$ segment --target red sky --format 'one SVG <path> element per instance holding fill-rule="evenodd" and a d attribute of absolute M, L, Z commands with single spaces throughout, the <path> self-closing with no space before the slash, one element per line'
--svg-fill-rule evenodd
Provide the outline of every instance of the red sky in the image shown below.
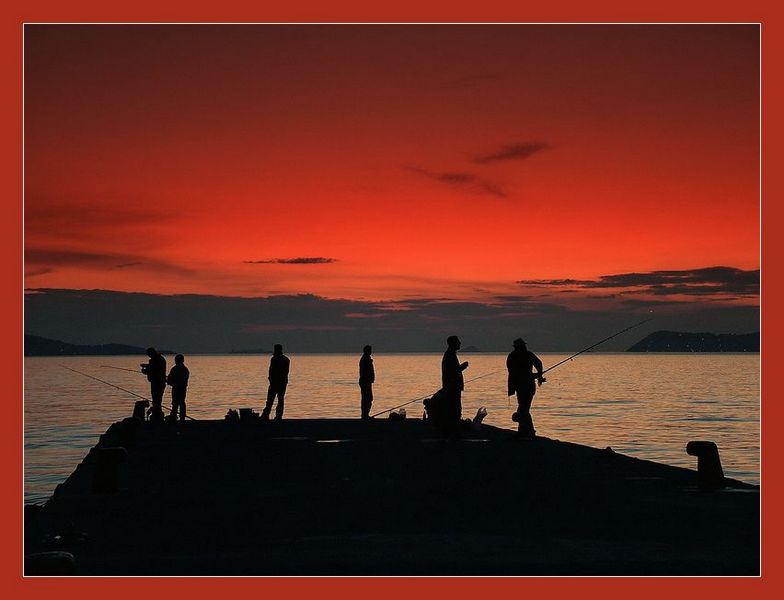
<path fill-rule="evenodd" d="M 313 293 L 332 298 L 395 299 L 417 296 L 474 299 L 488 294 L 521 293 L 520 280 L 595 279 L 604 275 L 689 270 L 722 265 L 750 271 L 759 268 L 758 129 L 758 30 L 756 26 L 29 26 L 25 29 L 25 243 L 27 288 L 96 288 L 125 291 L 260 296 L 283 293 Z"/>

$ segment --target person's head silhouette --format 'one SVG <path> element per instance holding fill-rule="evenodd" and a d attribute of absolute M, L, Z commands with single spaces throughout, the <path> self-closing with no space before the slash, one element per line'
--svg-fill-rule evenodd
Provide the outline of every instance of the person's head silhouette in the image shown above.
<path fill-rule="evenodd" d="M 513 347 L 516 349 L 523 349 L 523 350 L 527 349 L 527 346 L 525 341 L 521 338 L 518 338 L 513 341 Z"/>
<path fill-rule="evenodd" d="M 369 345 L 365 345 L 363 348 L 363 353 L 368 355 L 372 353 L 372 347 Z"/>
<path fill-rule="evenodd" d="M 184 356 L 181 354 L 177 354 L 174 359 L 175 363 L 179 365 L 185 364 L 184 363 Z"/>
<path fill-rule="evenodd" d="M 153 347 L 149 347 L 148 349 L 147 347 L 146 353 L 148 357 L 152 358 L 157 355 L 157 351 Z"/>
<path fill-rule="evenodd" d="M 282 355 L 283 351 L 282 345 L 280 344 L 275 344 L 273 350 L 273 354 L 276 355 Z"/>
<path fill-rule="evenodd" d="M 456 336 L 452 335 L 454 336 L 449 336 L 447 339 L 447 344 L 450 349 L 456 349 L 456 350 L 460 349 L 461 345 L 460 339 Z"/>

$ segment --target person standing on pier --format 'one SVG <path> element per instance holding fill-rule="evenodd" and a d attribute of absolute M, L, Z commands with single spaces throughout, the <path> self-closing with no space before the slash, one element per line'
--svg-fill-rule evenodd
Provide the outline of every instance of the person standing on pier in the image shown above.
<path fill-rule="evenodd" d="M 375 380 L 375 374 L 372 356 L 372 348 L 369 344 L 363 347 L 363 354 L 359 362 L 359 385 L 361 392 L 361 419 L 370 419 L 370 412 L 373 400 L 373 391 L 372 387 Z"/>
<path fill-rule="evenodd" d="M 275 344 L 270 364 L 268 377 L 269 383 L 266 405 L 260 417 L 268 421 L 274 400 L 277 396 L 277 402 L 275 414 L 275 419 L 278 420 L 282 419 L 284 410 L 284 399 L 287 385 L 290 366 L 290 360 L 283 353 L 281 344 Z"/>
<path fill-rule="evenodd" d="M 186 418 L 186 396 L 189 377 L 189 371 L 184 364 L 184 356 L 181 354 L 177 354 L 174 360 L 176 365 L 171 369 L 167 378 L 167 382 L 171 388 L 172 403 L 171 418 L 172 422 L 177 421 L 178 409 L 180 421 L 184 422 Z"/>
<path fill-rule="evenodd" d="M 539 386 L 544 382 L 542 362 L 536 355 L 528 350 L 524 340 L 518 338 L 513 341 L 514 350 L 508 355 L 506 363 L 508 371 L 508 396 L 516 394 L 518 405 L 517 412 L 518 436 L 529 438 L 535 437 L 535 431 L 530 413 L 531 404 L 536 391 L 535 379 Z M 534 368 L 536 373 L 531 373 Z"/>
<path fill-rule="evenodd" d="M 461 342 L 457 336 L 450 336 L 447 340 L 448 347 L 443 356 L 442 363 L 442 387 L 444 394 L 444 423 L 447 428 L 457 430 L 462 413 L 461 395 L 464 388 L 464 382 L 463 371 L 470 365 L 467 361 L 460 364 L 457 353 L 461 346 Z"/>
<path fill-rule="evenodd" d="M 148 363 L 140 365 L 142 372 L 146 375 L 151 387 L 151 391 L 152 405 L 150 411 L 150 421 L 163 421 L 163 416 L 162 403 L 166 385 L 166 359 L 151 346 L 146 352 L 149 359 Z"/>

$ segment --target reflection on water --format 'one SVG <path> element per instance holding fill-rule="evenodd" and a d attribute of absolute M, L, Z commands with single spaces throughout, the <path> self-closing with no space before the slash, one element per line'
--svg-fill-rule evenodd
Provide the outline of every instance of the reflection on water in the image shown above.
<path fill-rule="evenodd" d="M 675 465 L 693 467 L 695 459 L 684 452 L 689 440 L 706 439 L 718 443 L 726 475 L 758 484 L 759 478 L 759 355 L 702 354 L 670 355 L 591 353 L 555 369 L 535 397 L 532 412 L 538 434 L 597 447 L 611 446 L 618 452 Z M 25 501 L 42 502 L 72 471 L 111 422 L 131 415 L 134 397 L 58 366 L 63 364 L 146 396 L 150 390 L 143 375 L 102 367 L 106 364 L 134 369 L 145 357 L 25 358 Z M 254 407 L 259 413 L 265 400 L 268 356 L 206 355 L 186 357 L 191 376 L 188 397 L 188 414 L 198 419 L 221 419 L 229 408 Z M 358 355 L 291 355 L 292 371 L 286 398 L 286 418 L 359 417 L 359 390 L 356 384 Z M 373 413 L 435 391 L 440 385 L 440 354 L 374 354 L 377 377 Z M 468 384 L 463 397 L 464 416 L 473 416 L 482 405 L 489 411 L 484 423 L 512 429 L 511 414 L 517 406 L 506 398 L 505 354 L 462 354 L 471 363 L 465 379 L 498 371 Z M 545 369 L 567 355 L 542 354 Z M 421 402 L 407 407 L 409 417 L 421 417 Z M 170 403 L 169 390 L 164 401 Z"/>

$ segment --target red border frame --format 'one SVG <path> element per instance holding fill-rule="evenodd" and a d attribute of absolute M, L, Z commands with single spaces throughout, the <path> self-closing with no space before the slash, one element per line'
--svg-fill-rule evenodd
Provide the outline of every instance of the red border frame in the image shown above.
<path fill-rule="evenodd" d="M 777 475 L 782 437 L 775 434 L 782 412 L 776 395 L 778 383 L 769 375 L 777 360 L 776 334 L 781 331 L 777 300 L 780 296 L 776 268 L 778 245 L 776 228 L 781 222 L 781 128 L 782 84 L 782 23 L 772 0 L 760 2 L 665 0 L 639 7 L 626 0 L 566 1 L 528 6 L 508 0 L 465 1 L 399 0 L 387 8 L 356 0 L 334 0 L 326 4 L 313 0 L 263 4 L 246 0 L 207 1 L 203 0 L 141 0 L 126 4 L 111 4 L 94 0 L 76 0 L 66 3 L 53 0 L 7 0 L 3 9 L 0 61 L 4 85 L 1 125 L 2 157 L 0 168 L 7 183 L 2 219 L 3 327 L 6 342 L 0 350 L 9 386 L 4 401 L 0 453 L 4 483 L 0 507 L 6 532 L 2 546 L 2 591 L 14 597 L 49 598 L 54 594 L 83 599 L 103 597 L 138 599 L 140 593 L 186 595 L 190 598 L 211 598 L 218 590 L 237 594 L 260 593 L 315 597 L 357 597 L 394 598 L 401 594 L 467 596 L 525 593 L 560 597 L 635 598 L 660 598 L 664 594 L 710 594 L 712 598 L 737 598 L 738 594 L 781 595 L 781 577 L 777 570 L 777 542 L 781 531 L 782 483 Z M 612 578 L 400 579 L 293 578 L 289 579 L 23 579 L 21 545 L 22 521 L 22 354 L 19 347 L 22 337 L 22 180 L 21 175 L 22 119 L 22 23 L 27 22 L 100 22 L 265 21 L 508 22 L 762 22 L 763 124 L 763 200 L 762 209 L 763 329 L 762 350 L 763 527 L 762 578 L 736 579 L 695 578 L 617 579 Z"/>

